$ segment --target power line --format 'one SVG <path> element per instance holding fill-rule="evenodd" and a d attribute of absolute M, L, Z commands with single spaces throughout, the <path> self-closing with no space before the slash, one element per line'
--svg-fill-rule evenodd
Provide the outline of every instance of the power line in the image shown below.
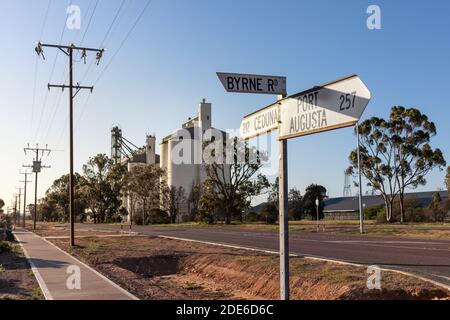
<path fill-rule="evenodd" d="M 105 35 L 105 36 L 102 41 L 100 45 L 100 47 L 103 47 L 104 43 L 106 40 L 111 31 L 113 26 L 119 15 L 125 3 L 125 0 L 122 0 L 122 2 L 117 11 L 116 14 L 113 19 Z"/>
<path fill-rule="evenodd" d="M 97 8 L 99 1 L 100 0 L 96 0 L 96 2 L 89 19 L 88 22 L 87 26 L 84 32 L 81 40 L 79 44 L 80 45 L 82 45 L 83 44 L 87 33 L 90 27 L 92 20 Z M 93 1 L 91 0 L 90 4 L 88 8 L 88 13 Z"/>
<path fill-rule="evenodd" d="M 30 123 L 30 136 L 32 133 L 32 126 L 34 118 L 35 101 L 36 95 L 37 78 L 38 68 L 38 63 L 39 59 L 40 58 L 36 57 L 34 72 L 33 94 L 32 103 Z M 44 32 L 48 17 L 49 10 L 51 5 L 51 0 L 49 0 L 48 3 L 44 17 L 44 19 L 41 27 L 40 38 L 42 38 Z"/>
<path fill-rule="evenodd" d="M 47 105 L 48 91 L 47 91 L 44 99 L 44 103 L 42 108 L 41 111 L 35 136 L 37 140 L 37 138 L 39 131 L 40 131 L 42 119 Z M 59 51 L 58 51 L 55 56 L 49 79 L 49 82 L 52 82 L 52 80 L 56 65 L 59 55 Z M 64 23 L 60 37 L 59 43 L 61 43 L 63 39 L 65 33 L 67 21 L 67 15 L 64 20 Z M 69 6 L 73 5 L 72 4 L 72 0 L 69 0 Z"/>
<path fill-rule="evenodd" d="M 139 15 L 130 29 L 126 35 L 126 36 L 122 41 L 118 49 L 113 55 L 109 62 L 106 66 L 102 71 L 99 76 L 95 82 L 96 85 L 98 82 L 103 76 L 118 54 L 132 33 L 142 17 L 145 13 L 149 5 L 151 4 L 152 0 L 148 0 L 146 4 Z"/>
<path fill-rule="evenodd" d="M 49 0 L 48 3 L 44 18 L 44 20 L 41 28 L 40 39 L 42 38 L 46 24 L 48 16 L 49 11 L 51 4 L 51 0 Z"/>
<path fill-rule="evenodd" d="M 143 8 L 141 12 L 127 33 L 125 37 L 122 41 L 120 45 L 113 55 L 109 62 L 106 66 L 101 72 L 99 76 L 94 83 L 94 86 L 96 86 L 105 73 L 112 63 L 134 30 L 145 13 L 152 1 L 153 0 L 148 0 L 146 4 Z M 77 121 L 77 127 L 81 120 L 85 110 L 89 101 L 89 98 L 81 110 L 79 117 Z"/>

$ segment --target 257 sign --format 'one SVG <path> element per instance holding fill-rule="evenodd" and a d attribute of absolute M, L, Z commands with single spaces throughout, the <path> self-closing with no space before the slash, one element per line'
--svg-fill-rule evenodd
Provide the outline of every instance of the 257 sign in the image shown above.
<path fill-rule="evenodd" d="M 339 110 L 342 111 L 348 110 L 355 107 L 356 95 L 356 91 L 354 91 L 354 92 L 346 94 L 342 94 L 340 97 L 340 105 Z"/>

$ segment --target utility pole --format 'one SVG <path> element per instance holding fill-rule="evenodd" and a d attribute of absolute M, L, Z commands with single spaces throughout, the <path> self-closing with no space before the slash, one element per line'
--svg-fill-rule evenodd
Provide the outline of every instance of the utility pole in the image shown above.
<path fill-rule="evenodd" d="M 22 227 L 25 228 L 26 213 L 27 191 L 27 184 L 32 182 L 33 181 L 29 181 L 28 178 L 29 172 L 25 171 L 26 172 L 20 172 L 21 175 L 24 175 L 24 181 L 19 181 L 22 183 L 24 183 L 24 203 L 23 210 L 22 223 Z M 20 212 L 19 214 L 19 219 L 20 217 Z M 20 221 L 19 222 L 20 224 Z"/>
<path fill-rule="evenodd" d="M 19 224 L 20 222 L 21 203 L 22 190 L 22 188 L 20 187 L 15 189 L 19 190 L 18 197 L 18 204 L 17 208 L 18 210 L 19 211 L 15 212 L 15 225 Z"/>
<path fill-rule="evenodd" d="M 35 50 L 37 54 L 45 59 L 43 53 L 43 47 L 60 49 L 69 59 L 69 85 L 56 85 L 48 84 L 48 89 L 55 88 L 59 88 L 63 90 L 67 88 L 69 89 L 69 160 L 70 164 L 69 183 L 69 198 L 70 203 L 69 207 L 70 211 L 70 245 L 75 247 L 74 222 L 74 210 L 75 212 L 74 204 L 75 188 L 74 165 L 73 155 L 74 151 L 73 144 L 73 100 L 80 91 L 85 89 L 93 91 L 94 87 L 80 86 L 79 82 L 75 87 L 73 84 L 73 52 L 76 51 L 81 52 L 81 57 L 84 61 L 86 63 L 87 52 L 96 52 L 97 65 L 98 65 L 105 49 L 96 49 L 92 48 L 78 47 L 73 44 L 68 46 L 48 44 L 44 44 L 39 42 Z M 74 95 L 72 90 L 76 90 Z"/>
<path fill-rule="evenodd" d="M 34 174 L 35 172 L 35 199 L 34 203 L 33 224 L 33 230 L 36 230 L 37 210 L 37 199 L 38 175 L 41 171 L 41 169 L 46 169 L 51 167 L 49 166 L 43 166 L 41 160 L 44 155 L 44 153 L 47 153 L 47 157 L 51 152 L 52 150 L 48 149 L 47 146 L 44 148 L 39 148 L 39 145 L 36 145 L 36 148 L 32 148 L 28 147 L 23 149 L 26 155 L 28 151 L 30 151 L 35 153 L 35 157 L 33 161 L 33 165 L 29 166 L 23 166 L 26 168 L 32 168 L 33 172 Z"/>
<path fill-rule="evenodd" d="M 16 194 L 13 196 L 15 197 L 14 208 L 14 216 L 16 220 L 17 214 L 17 201 L 18 195 Z"/>
<path fill-rule="evenodd" d="M 357 144 L 357 155 L 358 175 L 358 181 L 359 195 L 358 200 L 359 206 L 360 226 L 360 233 L 364 235 L 364 218 L 363 214 L 362 193 L 362 182 L 360 158 L 360 138 L 359 127 L 359 123 L 356 123 L 355 128 L 356 128 Z"/>

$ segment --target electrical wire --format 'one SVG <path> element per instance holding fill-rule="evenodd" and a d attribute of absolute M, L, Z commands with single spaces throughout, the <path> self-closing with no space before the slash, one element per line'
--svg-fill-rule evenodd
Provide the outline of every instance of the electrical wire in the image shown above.
<path fill-rule="evenodd" d="M 40 57 L 36 56 L 34 71 L 33 93 L 32 98 L 32 102 L 31 113 L 29 130 L 30 130 L 30 137 L 29 141 L 31 140 L 32 136 L 31 137 L 33 124 L 36 99 L 36 92 L 37 82 L 38 66 L 39 58 Z M 44 19 L 41 28 L 39 39 L 42 39 L 46 24 L 47 24 L 48 16 L 49 11 L 51 6 L 51 0 L 49 0 L 48 3 L 44 16 Z"/>
<path fill-rule="evenodd" d="M 152 1 L 153 0 L 148 0 L 146 4 L 143 8 L 138 16 L 132 26 L 127 33 L 124 39 L 122 40 L 120 45 L 113 55 L 109 62 L 106 66 L 102 71 L 100 75 L 96 80 L 94 83 L 94 87 L 97 85 L 100 80 L 112 63 L 132 33 L 140 21 L 142 17 L 145 13 Z M 84 112 L 89 102 L 90 98 L 88 98 L 83 106 L 81 110 L 78 118 L 77 119 L 76 126 L 77 128 L 84 114 Z"/>
<path fill-rule="evenodd" d="M 47 90 L 44 100 L 44 102 L 40 115 L 37 128 L 35 135 L 35 139 L 37 139 L 39 131 L 40 131 L 42 120 L 47 104 L 48 96 L 48 92 Z M 51 83 L 55 69 L 59 54 L 59 51 L 57 51 L 55 57 L 51 73 L 49 79 L 49 83 Z M 66 23 L 67 21 L 65 17 L 64 23 L 59 42 L 59 44 L 61 44 L 63 39 L 66 28 Z M 69 6 L 73 5 L 72 4 L 72 0 L 69 0 Z"/>

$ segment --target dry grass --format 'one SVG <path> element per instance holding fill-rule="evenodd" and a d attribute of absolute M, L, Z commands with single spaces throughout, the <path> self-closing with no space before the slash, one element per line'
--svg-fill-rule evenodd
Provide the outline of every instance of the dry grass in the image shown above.
<path fill-rule="evenodd" d="M 33 273 L 32 273 L 29 265 L 19 244 L 3 241 L 5 242 L 0 242 L 0 300 L 43 300 L 44 298 Z"/>

